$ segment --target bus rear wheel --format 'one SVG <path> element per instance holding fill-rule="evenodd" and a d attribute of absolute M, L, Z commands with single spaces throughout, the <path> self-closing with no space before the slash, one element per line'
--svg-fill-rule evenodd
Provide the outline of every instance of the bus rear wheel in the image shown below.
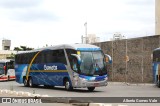
<path fill-rule="evenodd" d="M 28 82 L 30 87 L 33 87 L 33 81 L 31 77 L 30 77 Z"/>
<path fill-rule="evenodd" d="M 28 83 L 30 87 L 37 87 L 38 85 L 37 84 L 33 84 L 33 80 L 32 77 L 29 77 Z"/>
<path fill-rule="evenodd" d="M 157 85 L 160 89 L 160 80 L 158 80 Z"/>
<path fill-rule="evenodd" d="M 25 87 L 28 87 L 29 85 L 29 84 L 26 78 L 24 78 L 23 81 Z"/>
<path fill-rule="evenodd" d="M 66 78 L 64 85 L 66 90 L 69 91 L 73 90 L 73 86 L 72 88 L 70 81 L 67 79 Z"/>
<path fill-rule="evenodd" d="M 10 80 L 10 76 L 8 76 L 8 82 Z"/>
<path fill-rule="evenodd" d="M 88 89 L 90 92 L 94 90 L 96 88 L 94 87 L 88 87 Z"/>

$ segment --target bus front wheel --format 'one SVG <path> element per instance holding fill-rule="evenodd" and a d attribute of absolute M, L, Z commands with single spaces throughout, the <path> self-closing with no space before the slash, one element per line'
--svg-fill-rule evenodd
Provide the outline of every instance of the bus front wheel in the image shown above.
<path fill-rule="evenodd" d="M 88 89 L 90 92 L 94 90 L 96 88 L 94 87 L 88 87 Z"/>
<path fill-rule="evenodd" d="M 73 88 L 71 85 L 70 81 L 67 79 L 66 78 L 64 85 L 65 83 L 65 89 L 68 91 L 72 90 Z"/>

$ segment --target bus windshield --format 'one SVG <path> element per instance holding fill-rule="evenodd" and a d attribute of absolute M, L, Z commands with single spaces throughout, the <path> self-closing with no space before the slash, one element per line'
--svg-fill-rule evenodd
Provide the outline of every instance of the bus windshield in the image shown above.
<path fill-rule="evenodd" d="M 82 62 L 80 66 L 80 73 L 82 74 L 91 76 L 96 75 L 102 75 L 107 74 L 106 64 L 104 60 L 105 60 L 104 58 L 104 54 L 100 51 L 94 51 L 92 52 L 81 52 L 81 58 Z"/>
<path fill-rule="evenodd" d="M 5 64 L 4 63 L 0 63 L 0 75 L 4 74 L 4 66 Z"/>

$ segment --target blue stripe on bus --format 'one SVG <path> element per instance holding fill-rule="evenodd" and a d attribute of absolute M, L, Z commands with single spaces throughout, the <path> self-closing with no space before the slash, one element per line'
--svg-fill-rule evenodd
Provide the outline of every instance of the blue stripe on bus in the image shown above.
<path fill-rule="evenodd" d="M 56 66 L 57 69 L 55 70 L 66 70 L 66 68 L 64 64 L 60 63 L 53 63 L 55 64 L 51 63 L 48 63 L 44 64 L 32 64 L 31 68 L 29 69 L 32 70 L 44 70 L 45 67 L 43 66 Z"/>
<path fill-rule="evenodd" d="M 51 75 L 55 75 L 53 77 L 56 76 L 58 78 L 58 76 L 60 77 L 69 77 L 68 72 L 64 64 L 61 64 L 61 63 L 48 63 L 48 64 L 32 64 L 32 66 L 31 66 L 31 71 L 29 75 L 33 75 L 33 74 L 35 75 L 34 77 L 37 77 L 37 75 L 39 75 L 41 73 L 41 76 L 42 74 L 50 77 Z M 26 73 L 28 68 L 28 64 L 17 64 L 15 65 L 15 70 L 17 71 L 15 73 L 16 74 L 16 82 L 23 83 L 23 76 L 26 76 Z M 51 69 L 51 70 L 44 70 L 44 65 L 47 65 L 47 66 L 57 66 L 57 69 L 55 70 L 54 69 L 53 70 Z M 42 80 L 45 80 L 45 79 L 43 79 L 42 77 L 40 77 Z M 33 73 L 32 71 L 34 71 Z M 39 72 L 42 71 L 42 72 Z M 58 72 L 58 71 L 60 71 Z M 57 75 L 58 74 L 58 76 Z"/>
<path fill-rule="evenodd" d="M 94 76 L 96 77 L 92 76 L 79 75 L 79 77 L 83 78 L 87 80 L 92 81 L 90 80 L 99 81 L 103 80 L 107 77 L 107 73 L 106 75 L 100 76 Z"/>
<path fill-rule="evenodd" d="M 42 72 L 30 72 L 30 76 L 32 76 L 33 82 L 34 84 L 41 85 L 46 85 L 59 86 L 63 86 L 63 79 L 64 77 L 68 77 L 68 75 L 69 77 L 68 72 L 62 72 L 64 73 L 60 72 L 53 72 L 55 73 L 45 72 L 46 73 Z"/>

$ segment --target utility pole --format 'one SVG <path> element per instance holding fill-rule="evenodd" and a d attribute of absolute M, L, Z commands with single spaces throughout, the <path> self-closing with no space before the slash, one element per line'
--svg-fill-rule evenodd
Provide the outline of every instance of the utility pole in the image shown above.
<path fill-rule="evenodd" d="M 128 60 L 127 47 L 127 37 L 126 39 L 126 61 L 125 59 L 126 63 L 126 68 L 125 77 L 125 81 L 127 84 L 127 70 L 128 72 L 127 68 L 127 64 L 129 60 Z"/>
<path fill-rule="evenodd" d="M 84 43 L 83 38 L 83 34 L 81 37 L 82 45 Z"/>
<path fill-rule="evenodd" d="M 142 56 L 142 61 L 141 65 L 142 71 L 142 84 L 144 81 L 144 65 L 143 54 Z M 143 37 L 142 39 L 142 55 L 143 53 Z"/>
<path fill-rule="evenodd" d="M 86 21 L 84 25 L 85 27 L 85 31 L 86 39 L 85 40 L 87 45 L 88 41 L 87 32 L 87 23 Z"/>
<path fill-rule="evenodd" d="M 114 78 L 113 74 L 114 76 L 113 69 L 113 65 L 114 61 L 113 58 L 114 60 L 113 56 L 113 52 L 114 48 L 113 47 L 113 43 L 114 39 L 112 39 L 112 82 Z"/>

